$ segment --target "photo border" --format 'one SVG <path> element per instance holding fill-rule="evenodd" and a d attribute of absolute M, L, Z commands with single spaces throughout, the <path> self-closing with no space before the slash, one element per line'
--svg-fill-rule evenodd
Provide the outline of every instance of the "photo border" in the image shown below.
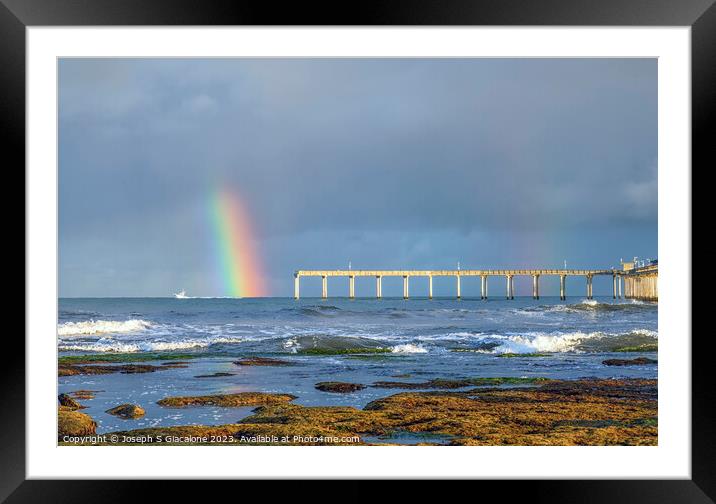
<path fill-rule="evenodd" d="M 706 159 L 712 152 L 714 107 L 716 103 L 716 9 L 712 1 L 694 0 L 675 2 L 668 6 L 663 3 L 633 0 L 596 2 L 551 0 L 539 2 L 521 2 L 514 0 L 473 2 L 467 1 L 437 3 L 414 0 L 391 2 L 389 6 L 362 2 L 359 10 L 347 17 L 317 4 L 310 6 L 295 4 L 282 10 L 252 2 L 206 2 L 198 9 L 192 1 L 169 0 L 136 2 L 94 0 L 90 2 L 22 0 L 0 0 L 0 67 L 2 71 L 0 94 L 0 119 L 3 123 L 3 144 L 8 166 L 25 164 L 25 30 L 27 26 L 177 25 L 387 25 L 613 25 L 691 25 L 692 47 L 692 155 L 694 162 L 705 166 Z M 517 493 L 525 492 L 534 501 L 542 495 L 551 502 L 572 501 L 586 497 L 590 500 L 670 502 L 709 502 L 716 491 L 713 476 L 716 472 L 713 426 L 716 422 L 710 409 L 716 397 L 709 371 L 711 336 L 705 333 L 704 338 L 692 340 L 692 437 L 692 480 L 653 481 L 572 481 L 566 482 L 534 481 L 513 487 Z M 6 350 L 13 357 L 2 366 L 3 390 L 7 410 L 0 433 L 0 500 L 11 494 L 11 502 L 34 501 L 49 497 L 58 502 L 96 498 L 126 488 L 123 482 L 25 481 L 25 353 L 23 344 L 17 341 Z M 182 491 L 175 481 L 168 492 Z"/>

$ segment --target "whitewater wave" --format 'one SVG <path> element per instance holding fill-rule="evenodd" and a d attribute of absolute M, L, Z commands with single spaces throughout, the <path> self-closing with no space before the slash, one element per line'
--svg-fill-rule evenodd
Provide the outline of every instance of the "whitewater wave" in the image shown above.
<path fill-rule="evenodd" d="M 503 340 L 500 345 L 488 350 L 489 353 L 524 353 L 541 352 L 554 353 L 575 352 L 579 353 L 592 352 L 606 352 L 613 351 L 618 348 L 632 346 L 636 347 L 647 344 L 653 345 L 658 340 L 658 332 L 647 329 L 637 329 L 624 333 L 591 332 L 587 333 L 578 331 L 562 333 L 531 333 L 520 335 L 497 336 Z"/>
<path fill-rule="evenodd" d="M 170 341 L 136 341 L 128 342 L 109 339 L 101 339 L 97 341 L 79 341 L 68 343 L 61 343 L 58 347 L 58 351 L 104 352 L 132 353 L 141 352 L 168 351 L 185 350 L 201 348 L 205 348 L 215 344 L 228 344 L 239 343 L 243 341 L 241 338 L 220 338 L 200 339 L 193 339 Z"/>
<path fill-rule="evenodd" d="M 152 327 L 152 323 L 148 321 L 140 319 L 131 319 L 123 321 L 99 320 L 91 320 L 79 322 L 67 322 L 63 323 L 58 326 L 58 336 L 91 335 L 113 333 L 133 333 L 147 330 Z"/>
<path fill-rule="evenodd" d="M 391 347 L 391 353 L 403 353 L 407 354 L 418 353 L 426 353 L 429 351 L 421 345 L 409 344 L 402 344 Z"/>
<path fill-rule="evenodd" d="M 337 350 L 363 348 L 389 348 L 392 353 L 405 354 L 439 353 L 451 348 L 463 351 L 491 354 L 513 353 L 517 354 L 532 353 L 599 353 L 612 352 L 629 347 L 637 348 L 641 347 L 654 349 L 658 339 L 658 331 L 644 328 L 637 328 L 623 333 L 576 331 L 555 332 L 485 333 L 463 331 L 432 335 L 385 335 L 369 337 L 353 336 L 340 336 L 325 334 L 297 335 L 287 338 L 279 338 L 283 349 L 293 353 L 310 349 L 323 350 Z"/>

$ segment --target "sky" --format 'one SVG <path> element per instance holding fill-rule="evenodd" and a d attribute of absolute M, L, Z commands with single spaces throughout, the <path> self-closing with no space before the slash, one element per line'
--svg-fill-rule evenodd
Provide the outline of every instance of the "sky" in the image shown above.
<path fill-rule="evenodd" d="M 459 260 L 461 269 L 536 268 L 617 268 L 621 258 L 657 258 L 657 60 L 648 59 L 60 59 L 59 64 L 59 273 L 60 297 L 167 296 L 181 289 L 199 297 L 227 295 L 225 261 L 222 269 L 217 228 L 211 213 L 218 194 L 231 195 L 245 211 L 248 228 L 232 242 L 239 257 L 249 248 L 256 255 L 250 274 L 262 281 L 266 296 L 291 296 L 294 269 L 346 269 L 350 260 L 353 269 L 455 269 Z M 303 279 L 302 295 L 320 295 L 320 279 Z M 383 295 L 402 295 L 401 279 L 384 280 Z M 435 295 L 453 295 L 454 281 L 435 279 Z M 358 279 L 356 295 L 374 295 L 374 280 Z M 479 295 L 479 279 L 463 281 L 463 296 Z M 596 295 L 610 293 L 611 278 L 593 281 Z M 347 281 L 334 280 L 328 294 L 347 295 Z M 541 290 L 544 296 L 558 293 L 558 281 L 544 280 Z M 529 279 L 517 279 L 517 295 L 532 293 Z M 568 280 L 568 290 L 583 290 L 583 279 Z"/>

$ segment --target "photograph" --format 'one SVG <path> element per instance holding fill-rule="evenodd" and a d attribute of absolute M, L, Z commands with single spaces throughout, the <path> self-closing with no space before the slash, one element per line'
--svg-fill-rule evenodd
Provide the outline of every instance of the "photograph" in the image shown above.
<path fill-rule="evenodd" d="M 57 57 L 57 395 L 57 445 L 62 446 L 645 446 L 659 446 L 658 377 L 659 329 L 658 248 L 659 58 L 305 57 Z"/>

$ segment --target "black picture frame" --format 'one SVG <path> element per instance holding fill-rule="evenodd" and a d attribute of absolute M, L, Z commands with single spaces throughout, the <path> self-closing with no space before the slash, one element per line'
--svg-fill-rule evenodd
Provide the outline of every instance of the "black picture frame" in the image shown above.
<path fill-rule="evenodd" d="M 279 7 L 269 2 L 234 0 L 90 0 L 0 0 L 0 116 L 5 172 L 18 171 L 25 162 L 25 68 L 26 47 L 25 29 L 32 26 L 177 25 L 461 25 L 691 26 L 692 60 L 692 164 L 707 169 L 706 160 L 714 151 L 714 108 L 716 104 L 716 7 L 713 0 L 425 0 L 364 1 L 353 4 L 313 2 L 309 3 L 287 2 Z M 708 333 L 692 338 L 692 480 L 528 481 L 509 483 L 509 494 L 533 501 L 634 503 L 639 502 L 713 502 L 716 495 L 716 420 L 711 405 L 716 403 L 716 390 L 709 372 L 713 337 Z M 7 334 L 5 351 L 13 356 L 0 366 L 4 412 L 0 419 L 0 502 L 70 502 L 129 497 L 128 492 L 141 496 L 153 483 L 117 481 L 51 481 L 25 480 L 25 349 L 20 337 Z M 164 499 L 185 493 L 185 483 L 162 484 Z M 505 492 L 505 482 L 485 482 L 480 485 L 492 485 L 499 495 Z M 491 490 L 486 486 L 480 486 L 480 496 Z"/>

